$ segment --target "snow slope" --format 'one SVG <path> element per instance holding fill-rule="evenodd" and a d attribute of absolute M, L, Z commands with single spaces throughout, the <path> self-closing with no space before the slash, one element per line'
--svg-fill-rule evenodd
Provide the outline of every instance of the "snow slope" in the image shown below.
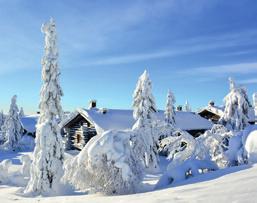
<path fill-rule="evenodd" d="M 192 178 L 180 183 L 175 187 L 165 189 L 157 191 L 130 195 L 118 196 L 108 196 L 80 194 L 79 193 L 66 196 L 50 197 L 44 198 L 40 197 L 34 198 L 26 198 L 15 194 L 19 188 L 15 187 L 10 187 L 0 186 L 0 198 L 1 202 L 7 203 L 16 201 L 22 203 L 38 202 L 45 203 L 43 202 L 54 203 L 58 202 L 75 203 L 82 203 L 86 202 L 95 203 L 113 203 L 117 202 L 122 203 L 144 203 L 187 202 L 220 202 L 218 203 L 227 202 L 257 202 L 257 190 L 256 186 L 257 180 L 257 165 L 251 166 L 253 167 L 247 166 L 233 167 Z"/>

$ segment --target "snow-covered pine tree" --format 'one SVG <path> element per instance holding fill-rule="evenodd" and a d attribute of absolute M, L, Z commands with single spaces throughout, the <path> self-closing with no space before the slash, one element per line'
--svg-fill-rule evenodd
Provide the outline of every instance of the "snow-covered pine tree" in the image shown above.
<path fill-rule="evenodd" d="M 149 127 L 147 126 L 151 125 L 151 123 L 153 119 L 154 115 L 153 114 L 158 111 L 157 110 L 154 97 L 153 98 L 152 91 L 152 86 L 150 78 L 149 80 L 149 75 L 146 70 L 145 70 L 143 74 L 139 77 L 136 88 L 133 95 L 133 116 L 136 121 L 137 121 L 133 128 Z"/>
<path fill-rule="evenodd" d="M 5 117 L 3 111 L 1 111 L 0 114 L 0 130 L 3 125 L 5 120 Z"/>
<path fill-rule="evenodd" d="M 191 112 L 191 107 L 188 101 L 189 100 L 186 100 L 184 108 L 186 112 Z"/>
<path fill-rule="evenodd" d="M 253 94 L 253 106 L 255 114 L 256 116 L 257 114 L 257 92 L 256 92 L 254 93 Z"/>
<path fill-rule="evenodd" d="M 157 140 L 155 140 L 155 136 L 153 134 L 153 126 L 155 118 L 155 113 L 157 110 L 155 103 L 155 100 L 152 94 L 152 84 L 148 74 L 146 70 L 140 77 L 133 95 L 133 116 L 136 121 L 133 127 L 136 135 L 133 140 L 134 142 L 134 149 L 139 156 L 143 163 L 146 168 L 154 169 L 158 168 L 158 160 L 156 156 L 157 154 Z"/>
<path fill-rule="evenodd" d="M 0 145 L 2 145 L 4 143 L 5 139 L 4 140 L 3 126 L 5 121 L 5 117 L 3 111 L 1 111 L 0 114 Z"/>
<path fill-rule="evenodd" d="M 246 89 L 244 87 L 236 86 L 235 81 L 230 78 L 229 77 L 230 91 L 228 94 L 224 99 L 225 106 L 224 113 L 220 120 L 220 123 L 224 125 L 230 130 L 239 131 L 244 129 L 248 124 L 248 119 L 249 121 L 248 115 L 249 111 L 250 103 L 248 98 Z"/>
<path fill-rule="evenodd" d="M 20 120 L 19 115 L 19 111 L 18 107 L 16 103 L 17 99 L 17 97 L 18 96 L 14 95 L 11 100 L 11 103 L 8 116 L 7 117 L 2 128 L 3 128 L 4 132 L 3 131 L 5 141 L 4 146 L 5 149 L 10 150 L 16 150 L 19 146 L 20 141 L 22 136 L 23 130 Z"/>
<path fill-rule="evenodd" d="M 175 98 L 174 94 L 169 90 L 167 95 L 167 99 L 165 113 L 164 112 L 165 116 L 165 120 L 166 124 L 167 124 L 173 127 L 175 126 L 175 109 L 174 105 L 176 101 Z"/>
<path fill-rule="evenodd" d="M 21 106 L 19 113 L 19 117 L 21 118 L 25 116 L 23 108 Z"/>
<path fill-rule="evenodd" d="M 30 179 L 24 193 L 31 193 L 46 195 L 50 193 L 55 193 L 57 192 L 61 177 L 63 176 L 63 162 L 64 156 L 62 138 L 60 134 L 60 130 L 57 117 L 62 113 L 62 108 L 60 103 L 62 94 L 61 88 L 59 82 L 59 77 L 60 73 L 58 65 L 58 58 L 57 39 L 55 21 L 51 18 L 49 23 L 43 24 L 41 29 L 45 36 L 45 54 L 42 60 L 42 77 L 43 83 L 40 96 L 40 116 L 37 124 L 36 139 L 36 145 L 33 154 Z"/>

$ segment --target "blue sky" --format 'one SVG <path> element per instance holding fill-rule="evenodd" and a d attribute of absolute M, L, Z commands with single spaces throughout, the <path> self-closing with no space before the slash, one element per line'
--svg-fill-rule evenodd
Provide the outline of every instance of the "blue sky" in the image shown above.
<path fill-rule="evenodd" d="M 144 69 L 148 69 L 153 85 L 153 91 L 158 107 L 162 110 L 166 101 L 166 93 L 169 88 L 175 93 L 177 104 L 184 104 L 187 99 L 194 109 L 206 105 L 210 99 L 221 105 L 223 98 L 228 91 L 227 77 L 232 76 L 237 82 L 246 86 L 250 97 L 257 89 L 257 0 L 208 0 L 154 0 L 129 0 L 125 1 L 113 0 L 74 0 L 43 0 L 0 0 L 0 109 L 8 110 L 11 96 L 17 93 L 19 106 L 23 106 L 26 113 L 32 113 L 37 110 L 39 101 L 39 93 L 41 85 L 41 68 L 40 61 L 43 54 L 43 35 L 40 31 L 41 24 L 51 17 L 55 18 L 57 24 L 59 51 L 60 55 L 59 63 L 62 74 L 61 83 L 64 93 L 62 102 L 65 110 L 73 110 L 78 107 L 87 107 L 89 99 L 97 99 L 98 106 L 110 108 L 131 108 L 132 95 L 137 79 Z"/>

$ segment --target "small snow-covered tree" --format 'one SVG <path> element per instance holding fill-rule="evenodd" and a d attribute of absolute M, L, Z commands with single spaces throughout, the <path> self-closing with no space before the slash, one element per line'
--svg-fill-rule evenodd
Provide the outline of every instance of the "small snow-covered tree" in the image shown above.
<path fill-rule="evenodd" d="M 155 100 L 152 94 L 152 84 L 148 74 L 146 70 L 145 70 L 143 74 L 139 77 L 136 88 L 133 95 L 133 116 L 136 121 L 136 123 L 133 128 L 149 127 L 150 126 L 154 116 L 153 114 L 157 111 Z"/>
<path fill-rule="evenodd" d="M 250 103 L 248 98 L 246 89 L 244 87 L 240 87 L 236 86 L 235 82 L 230 77 L 229 79 L 230 87 L 230 91 L 226 97 L 224 98 L 225 108 L 224 113 L 220 120 L 220 123 L 224 125 L 229 129 L 231 130 L 238 131 L 243 130 L 248 124 L 249 117 L 248 116 Z"/>
<path fill-rule="evenodd" d="M 21 118 L 25 116 L 23 108 L 21 106 L 19 113 L 19 117 Z"/>
<path fill-rule="evenodd" d="M 8 116 L 7 117 L 4 123 L 3 129 L 4 131 L 4 137 L 5 139 L 4 148 L 8 150 L 16 150 L 19 146 L 23 131 L 18 112 L 20 112 L 16 103 L 17 99 L 17 97 L 15 94 L 12 98 Z"/>
<path fill-rule="evenodd" d="M 175 124 L 175 109 L 174 105 L 176 101 L 175 98 L 174 94 L 169 90 L 167 96 L 167 100 L 165 112 L 165 122 L 169 125 L 173 126 L 174 128 Z"/>
<path fill-rule="evenodd" d="M 132 129 L 136 132 L 136 136 L 133 139 L 133 146 L 135 150 L 144 163 L 146 167 L 151 169 L 158 168 L 158 161 L 156 156 L 157 152 L 157 141 L 153 133 L 153 125 L 155 118 L 155 113 L 157 110 L 155 103 L 155 100 L 152 94 L 152 86 L 151 81 L 147 72 L 148 71 L 144 71 L 144 73 L 140 76 L 135 90 L 133 96 L 133 116 L 136 121 Z"/>
<path fill-rule="evenodd" d="M 5 117 L 3 111 L 1 111 L 0 114 L 0 145 L 4 143 L 5 139 L 4 137 L 3 126 L 5 121 Z"/>
<path fill-rule="evenodd" d="M 43 83 L 40 96 L 40 116 L 37 124 L 36 139 L 36 145 L 34 151 L 32 160 L 33 160 L 30 172 L 30 179 L 24 193 L 33 193 L 46 195 L 49 193 L 53 193 L 57 192 L 61 177 L 63 176 L 63 159 L 64 159 L 62 139 L 59 128 L 57 118 L 61 116 L 62 108 L 60 103 L 62 94 L 62 91 L 59 82 L 59 77 L 60 73 L 58 65 L 58 58 L 57 39 L 55 21 L 51 18 L 49 23 L 43 24 L 41 29 L 45 36 L 45 54 L 42 60 L 42 77 Z"/>
<path fill-rule="evenodd" d="M 188 101 L 189 100 L 186 100 L 184 108 L 186 112 L 191 112 L 191 107 Z"/>
<path fill-rule="evenodd" d="M 256 116 L 257 114 L 257 92 L 256 92 L 254 93 L 253 94 L 253 106 L 255 114 Z"/>

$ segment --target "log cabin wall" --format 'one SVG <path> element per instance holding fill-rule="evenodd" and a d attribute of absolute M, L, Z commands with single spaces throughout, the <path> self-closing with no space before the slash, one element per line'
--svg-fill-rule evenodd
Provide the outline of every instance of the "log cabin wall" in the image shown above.
<path fill-rule="evenodd" d="M 94 126 L 82 116 L 80 115 L 79 115 L 74 118 L 74 119 L 64 126 L 64 130 L 65 136 L 66 137 L 68 138 L 68 142 L 69 144 L 68 149 L 75 149 L 82 150 L 83 148 L 90 139 L 97 134 Z"/>

